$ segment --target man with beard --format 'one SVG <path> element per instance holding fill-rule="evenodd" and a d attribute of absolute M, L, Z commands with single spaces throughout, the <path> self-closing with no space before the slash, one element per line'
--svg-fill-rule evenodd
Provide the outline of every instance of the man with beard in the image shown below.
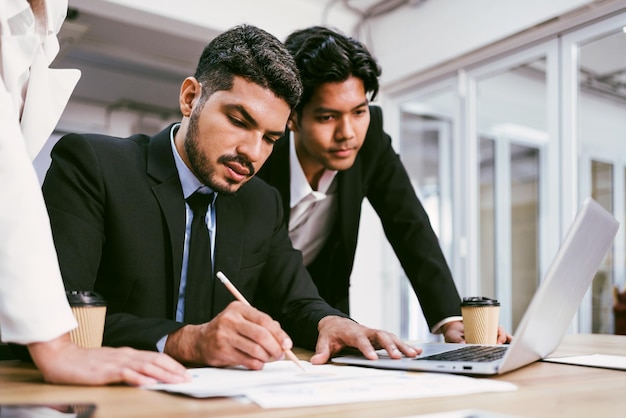
<path fill-rule="evenodd" d="M 391 334 L 357 324 L 321 299 L 302 262 L 301 253 L 293 248 L 284 225 L 280 197 L 277 191 L 253 176 L 271 153 L 274 142 L 283 135 L 288 117 L 303 89 L 292 57 L 276 38 L 253 26 L 243 25 L 232 29 L 215 38 L 204 50 L 194 76 L 183 80 L 179 97 L 182 120 L 152 137 L 137 135 L 124 139 L 98 135 L 65 135 L 52 151 L 52 162 L 43 187 L 66 289 L 96 290 L 108 300 L 108 312 L 103 343 L 107 345 L 159 350 L 184 363 L 217 366 L 241 365 L 251 369 L 261 369 L 265 363 L 279 358 L 294 344 L 317 351 L 310 362 L 323 363 L 345 346 L 357 348 L 370 358 L 376 358 L 375 349 L 385 348 L 393 358 L 416 355 L 416 351 Z M 203 238 L 211 238 L 203 257 L 195 257 L 194 219 L 202 219 Z M 221 270 L 251 303 L 253 307 L 237 301 L 214 276 Z M 209 260 L 201 276 L 196 274 L 195 264 Z M 195 200 L 206 200 L 201 210 L 195 206 Z"/>

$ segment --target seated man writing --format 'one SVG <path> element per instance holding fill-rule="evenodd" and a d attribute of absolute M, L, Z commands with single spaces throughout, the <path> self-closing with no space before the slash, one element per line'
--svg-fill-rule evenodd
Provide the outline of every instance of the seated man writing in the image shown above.
<path fill-rule="evenodd" d="M 203 51 L 194 76 L 183 80 L 179 97 L 182 120 L 152 137 L 137 135 L 125 139 L 96 135 L 67 135 L 55 146 L 43 189 L 49 212 L 63 278 L 67 289 L 96 290 L 107 299 L 109 306 L 103 344 L 159 350 L 184 363 L 217 366 L 241 365 L 258 370 L 267 362 L 280 358 L 295 344 L 316 351 L 310 362 L 323 363 L 344 347 L 356 347 L 369 358 L 376 358 L 375 349 L 385 348 L 393 358 L 418 354 L 392 334 L 362 326 L 327 304 L 318 293 L 303 264 L 301 253 L 293 248 L 284 225 L 281 198 L 277 191 L 253 176 L 272 152 L 273 145 L 284 133 L 288 117 L 298 101 L 303 88 L 292 56 L 276 38 L 254 26 L 238 26 L 216 37 Z M 238 302 L 214 276 L 221 270 L 251 303 L 253 307 Z M 203 232 L 194 234 L 194 220 L 200 221 Z M 205 247 L 201 256 L 197 255 L 200 240 Z"/>

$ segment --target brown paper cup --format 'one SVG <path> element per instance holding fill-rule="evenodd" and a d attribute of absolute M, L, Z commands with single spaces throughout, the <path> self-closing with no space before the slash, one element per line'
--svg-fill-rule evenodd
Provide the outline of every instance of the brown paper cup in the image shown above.
<path fill-rule="evenodd" d="M 66 294 L 70 303 L 71 308 L 78 323 L 78 327 L 70 332 L 71 340 L 78 345 L 85 348 L 92 348 L 101 347 L 102 343 L 106 312 L 106 302 L 99 294 L 89 291 L 68 291 Z"/>
<path fill-rule="evenodd" d="M 464 298 L 461 307 L 464 325 L 465 341 L 470 344 L 497 344 L 500 305 L 498 301 L 492 299 L 481 297 L 471 297 L 469 298 Z"/>

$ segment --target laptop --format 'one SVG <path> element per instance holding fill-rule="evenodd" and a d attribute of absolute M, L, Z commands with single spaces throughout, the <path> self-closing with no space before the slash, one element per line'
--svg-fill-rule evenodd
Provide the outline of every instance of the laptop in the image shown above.
<path fill-rule="evenodd" d="M 331 359 L 334 363 L 400 370 L 442 372 L 475 375 L 494 375 L 506 373 L 546 357 L 558 347 L 617 232 L 619 225 L 616 219 L 596 202 L 590 198 L 583 203 L 567 233 L 558 252 L 543 281 L 538 288 L 521 320 L 511 343 L 502 345 L 456 344 L 448 343 L 427 343 L 415 345 L 423 349 L 423 353 L 414 358 L 391 359 L 380 349 L 378 360 L 369 360 L 358 354 L 343 355 Z"/>

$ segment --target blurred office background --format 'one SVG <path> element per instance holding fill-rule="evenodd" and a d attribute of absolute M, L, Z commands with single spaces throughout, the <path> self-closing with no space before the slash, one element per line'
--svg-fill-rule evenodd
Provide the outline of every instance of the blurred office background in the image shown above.
<path fill-rule="evenodd" d="M 97 132 L 123 136 L 138 132 L 154 133 L 180 118 L 177 102 L 180 82 L 193 73 L 202 48 L 215 35 L 238 23 L 253 23 L 284 39 L 291 31 L 315 24 L 328 25 L 360 39 L 371 49 L 383 68 L 381 93 L 377 103 L 384 109 L 386 129 L 405 163 L 420 198 L 427 209 L 462 296 L 481 295 L 497 298 L 502 302 L 502 326 L 514 332 L 527 305 L 545 273 L 580 203 L 591 195 L 624 223 L 626 202 L 626 0 L 189 0 L 69 0 L 70 10 L 60 36 L 62 50 L 53 66 L 82 69 L 82 77 L 52 139 L 35 161 L 41 177 L 46 172 L 51 145 L 65 132 Z M 407 339 L 431 339 L 416 299 L 382 231 L 378 219 L 366 201 L 351 291 L 353 315 L 359 322 L 393 331 Z M 571 332 L 615 333 L 613 297 L 624 288 L 626 234 L 623 225 L 571 327 Z"/>

